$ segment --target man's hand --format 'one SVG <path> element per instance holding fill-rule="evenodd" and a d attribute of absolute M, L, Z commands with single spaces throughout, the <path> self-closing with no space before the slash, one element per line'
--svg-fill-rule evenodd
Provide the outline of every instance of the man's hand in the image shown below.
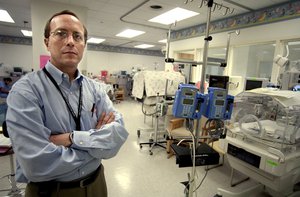
<path fill-rule="evenodd" d="M 71 138 L 70 137 L 70 133 L 65 133 L 63 134 L 51 135 L 49 139 L 51 142 L 58 146 L 61 145 L 67 147 L 71 146 L 72 144 Z M 111 112 L 107 114 L 104 112 L 103 112 L 100 117 L 97 123 L 96 128 L 96 129 L 100 129 L 103 125 L 113 122 L 115 119 L 115 115 Z"/>
<path fill-rule="evenodd" d="M 70 136 L 71 133 L 65 133 L 63 134 L 51 135 L 49 139 L 51 142 L 58 146 L 62 145 L 63 146 L 68 147 L 72 145 L 72 142 Z"/>
<path fill-rule="evenodd" d="M 115 114 L 114 116 L 113 112 L 111 112 L 107 114 L 104 112 L 103 112 L 100 117 L 97 123 L 96 128 L 96 129 L 100 129 L 103 125 L 113 122 L 115 118 Z"/>

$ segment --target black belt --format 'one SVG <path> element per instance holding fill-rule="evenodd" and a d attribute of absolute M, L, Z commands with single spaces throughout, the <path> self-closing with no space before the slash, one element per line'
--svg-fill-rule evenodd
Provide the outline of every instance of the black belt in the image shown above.
<path fill-rule="evenodd" d="M 81 179 L 75 181 L 65 182 L 56 182 L 58 183 L 60 188 L 62 189 L 71 188 L 76 188 L 78 187 L 83 188 L 89 185 L 94 182 L 96 178 L 97 178 L 99 174 L 101 169 L 101 164 L 98 169 L 94 172 L 87 176 Z"/>
<path fill-rule="evenodd" d="M 37 186 L 39 191 L 39 195 L 42 196 L 48 196 L 44 194 L 48 194 L 54 189 L 60 188 L 61 189 L 80 188 L 84 188 L 86 187 L 95 181 L 99 174 L 101 170 L 101 165 L 100 165 L 97 170 L 96 170 L 87 176 L 80 179 L 68 182 L 51 181 L 39 182 L 31 182 L 31 184 L 33 184 Z"/>

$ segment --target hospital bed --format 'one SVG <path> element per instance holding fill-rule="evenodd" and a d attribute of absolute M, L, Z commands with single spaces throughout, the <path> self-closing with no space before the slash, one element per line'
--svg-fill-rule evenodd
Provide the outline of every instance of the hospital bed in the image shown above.
<path fill-rule="evenodd" d="M 176 90 L 178 89 L 178 85 L 181 83 L 185 83 L 185 78 L 182 74 L 178 72 L 162 71 L 141 71 L 136 73 L 133 77 L 133 83 L 132 96 L 136 98 L 141 99 L 144 97 L 156 97 L 158 93 L 160 97 L 161 96 L 170 95 L 175 95 Z M 167 86 L 167 91 L 166 88 L 166 83 L 168 83 Z"/>

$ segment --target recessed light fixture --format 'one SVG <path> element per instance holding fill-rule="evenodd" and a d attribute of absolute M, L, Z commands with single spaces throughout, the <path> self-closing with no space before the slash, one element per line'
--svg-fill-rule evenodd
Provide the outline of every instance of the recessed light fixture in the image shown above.
<path fill-rule="evenodd" d="M 145 33 L 144 31 L 140 31 L 131 29 L 127 29 L 125 30 L 122 32 L 121 32 L 115 36 L 121 37 L 132 38 Z"/>
<path fill-rule="evenodd" d="M 154 45 L 144 44 L 140 44 L 142 45 L 137 45 L 133 47 L 138 48 L 142 48 L 142 49 L 154 47 Z"/>
<path fill-rule="evenodd" d="M 167 43 L 167 39 L 162 39 L 164 40 L 160 40 L 157 42 L 163 43 Z"/>
<path fill-rule="evenodd" d="M 87 42 L 88 43 L 93 43 L 97 44 L 101 43 L 105 41 L 105 39 L 98 38 L 92 37 L 88 39 Z"/>
<path fill-rule="evenodd" d="M 151 5 L 150 8 L 156 10 L 162 9 L 162 6 L 158 5 Z"/>
<path fill-rule="evenodd" d="M 14 21 L 6 10 L 4 10 L 0 9 L 0 21 L 4 22 L 15 23 Z"/>
<path fill-rule="evenodd" d="M 28 37 L 32 37 L 32 31 L 22 29 L 21 31 L 24 36 Z"/>
<path fill-rule="evenodd" d="M 226 54 L 224 53 L 215 53 L 217 54 L 213 54 L 210 56 L 214 57 L 218 56 L 219 57 L 225 57 Z"/>
<path fill-rule="evenodd" d="M 160 15 L 153 18 L 148 21 L 152 22 L 161 23 L 161 24 L 168 25 L 174 23 L 176 20 L 177 22 L 194 16 L 195 16 L 199 14 L 199 13 L 188 10 L 181 8 L 177 7 L 173 9 Z"/>

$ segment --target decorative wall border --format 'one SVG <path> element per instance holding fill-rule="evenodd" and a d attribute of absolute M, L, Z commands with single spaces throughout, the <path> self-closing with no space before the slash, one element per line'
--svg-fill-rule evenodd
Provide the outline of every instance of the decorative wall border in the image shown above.
<path fill-rule="evenodd" d="M 22 37 L 18 37 L 8 36 L 0 35 L 0 43 L 13 44 L 28 45 L 32 45 L 32 38 Z"/>
<path fill-rule="evenodd" d="M 293 0 L 280 4 L 258 10 L 259 11 L 250 12 L 223 19 L 218 20 L 210 22 L 210 33 L 217 33 L 232 30 L 245 28 L 253 26 L 262 25 L 264 24 L 282 21 L 300 17 L 300 0 Z M 186 39 L 205 35 L 206 23 L 202 24 L 171 32 L 171 41 Z"/>
<path fill-rule="evenodd" d="M 99 45 L 92 44 L 88 44 L 88 50 L 97 51 L 114 52 L 118 53 L 133 54 L 138 55 L 155 56 L 164 57 L 164 56 L 161 51 L 157 50 L 151 50 L 139 49 L 123 47 L 112 46 L 99 44 Z"/>
<path fill-rule="evenodd" d="M 87 48 L 88 50 L 97 51 L 111 52 L 128 54 L 141 55 L 151 56 L 155 56 L 164 57 L 164 56 L 161 51 L 157 50 L 151 50 L 139 49 L 122 47 L 110 46 L 106 45 L 102 45 L 88 44 Z M 32 45 L 32 38 L 20 37 L 16 37 L 0 35 L 0 43 L 14 44 L 27 45 Z"/>

